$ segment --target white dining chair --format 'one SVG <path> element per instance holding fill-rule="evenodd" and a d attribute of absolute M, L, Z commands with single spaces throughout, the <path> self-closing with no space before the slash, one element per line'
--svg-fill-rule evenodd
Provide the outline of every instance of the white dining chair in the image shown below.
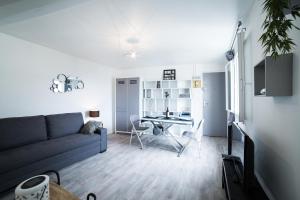
<path fill-rule="evenodd" d="M 202 135 L 200 135 L 201 131 L 200 129 L 202 124 L 203 124 L 203 120 L 201 120 L 193 126 L 191 130 L 187 131 L 185 131 L 182 133 L 182 137 L 186 137 L 188 140 L 184 146 L 183 147 L 180 153 L 181 155 L 182 153 L 190 143 L 190 142 L 194 140 L 195 141 L 197 142 L 197 145 L 199 153 L 200 153 L 200 146 Z"/>
<path fill-rule="evenodd" d="M 141 145 L 141 149 L 143 149 L 143 144 L 141 138 L 141 137 L 145 132 L 145 131 L 149 129 L 149 127 L 145 127 L 141 126 L 141 121 L 139 116 L 137 115 L 130 115 L 130 122 L 132 126 L 130 141 L 130 146 L 131 144 L 133 135 L 136 135 Z"/>

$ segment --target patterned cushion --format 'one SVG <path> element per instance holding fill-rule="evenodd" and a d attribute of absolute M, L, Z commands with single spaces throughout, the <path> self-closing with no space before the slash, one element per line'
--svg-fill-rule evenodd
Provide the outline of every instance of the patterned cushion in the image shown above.
<path fill-rule="evenodd" d="M 98 121 L 88 121 L 82 128 L 80 131 L 80 133 L 87 134 L 94 134 L 94 132 L 98 129 L 99 129 L 103 127 L 103 123 Z"/>

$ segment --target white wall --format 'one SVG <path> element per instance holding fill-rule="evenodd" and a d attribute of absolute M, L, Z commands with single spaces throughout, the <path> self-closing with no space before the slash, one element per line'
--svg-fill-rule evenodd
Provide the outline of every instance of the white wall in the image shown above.
<path fill-rule="evenodd" d="M 41 46 L 19 39 L 0 33 L 0 118 L 11 117 L 35 115 L 42 115 L 69 112 L 81 112 L 85 114 L 90 108 L 99 108 L 101 113 L 100 119 L 108 129 L 110 133 L 113 129 L 113 121 L 114 115 L 113 113 L 114 75 L 116 71 L 107 67 L 70 56 L 54 50 Z M 67 75 L 77 76 L 85 82 L 85 89 L 62 94 L 56 94 L 50 91 L 51 82 L 59 73 L 63 73 Z"/>
<path fill-rule="evenodd" d="M 258 176 L 271 194 L 272 198 L 279 200 L 293 200 L 300 199 L 300 192 L 299 188 L 300 184 L 300 158 L 299 154 L 300 150 L 300 83 L 300 31 L 292 31 L 291 35 L 294 39 L 297 46 L 294 51 L 293 86 L 293 97 L 253 97 L 253 67 L 264 57 L 262 48 L 258 40 L 262 32 L 261 27 L 264 17 L 262 14 L 262 0 L 257 0 L 254 5 L 247 19 L 246 26 L 247 27 L 245 45 L 246 81 L 246 127 L 247 131 L 254 140 L 255 144 L 255 169 Z M 297 25 L 300 26 L 300 21 L 298 18 Z"/>

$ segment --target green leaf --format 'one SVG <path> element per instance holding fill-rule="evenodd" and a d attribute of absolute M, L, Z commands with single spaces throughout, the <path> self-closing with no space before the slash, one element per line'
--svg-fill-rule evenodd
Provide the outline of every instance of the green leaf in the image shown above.
<path fill-rule="evenodd" d="M 293 28 L 300 30 L 295 24 L 294 26 L 294 20 L 298 17 L 300 17 L 300 5 L 296 5 L 291 8 L 291 4 L 290 0 L 264 0 L 262 6 L 263 4 L 263 10 L 266 14 L 266 17 L 262 24 L 263 34 L 259 37 L 259 41 L 260 41 L 264 49 L 264 53 L 266 54 L 270 53 L 272 57 L 277 57 L 281 53 L 287 53 L 291 51 L 296 45 L 293 41 L 288 34 Z M 294 19 L 287 19 L 283 11 L 285 9 L 291 9 L 291 13 Z"/>

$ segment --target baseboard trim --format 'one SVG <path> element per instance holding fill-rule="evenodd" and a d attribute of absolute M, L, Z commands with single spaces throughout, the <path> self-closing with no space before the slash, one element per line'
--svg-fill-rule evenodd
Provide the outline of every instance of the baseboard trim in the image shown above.
<path fill-rule="evenodd" d="M 256 170 L 255 173 L 255 175 L 258 181 L 265 193 L 269 199 L 270 200 L 276 200 L 272 193 L 271 192 L 266 185 L 263 179 Z"/>

